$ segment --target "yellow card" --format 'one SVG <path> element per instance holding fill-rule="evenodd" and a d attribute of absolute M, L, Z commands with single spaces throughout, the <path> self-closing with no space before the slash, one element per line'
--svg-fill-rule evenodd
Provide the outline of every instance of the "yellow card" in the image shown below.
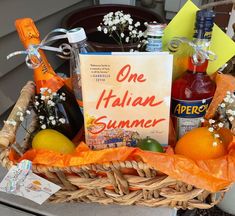
<path fill-rule="evenodd" d="M 187 37 L 188 39 L 192 39 L 194 32 L 194 27 L 196 12 L 199 8 L 190 0 L 188 0 L 185 4 L 173 19 L 168 25 L 164 31 L 163 44 L 164 48 L 167 49 L 167 45 L 173 37 Z M 221 67 L 230 59 L 235 55 L 235 44 L 229 36 L 228 36 L 216 25 L 214 25 L 211 42 L 210 49 L 213 52 L 217 55 L 217 60 L 209 63 L 207 71 L 208 74 L 211 74 L 217 71 Z M 181 61 L 179 56 L 176 56 L 178 63 L 174 62 L 174 67 L 178 67 L 174 69 L 174 77 L 178 77 L 180 72 L 185 68 Z M 183 59 L 185 59 L 185 53 L 181 52 Z"/>

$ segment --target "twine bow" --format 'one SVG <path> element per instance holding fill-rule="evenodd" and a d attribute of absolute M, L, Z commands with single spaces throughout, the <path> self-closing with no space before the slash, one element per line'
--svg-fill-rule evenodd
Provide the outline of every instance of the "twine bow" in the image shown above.
<path fill-rule="evenodd" d="M 45 37 L 41 42 L 40 44 L 36 45 L 29 45 L 28 49 L 21 51 L 16 51 L 12 53 L 11 53 L 7 56 L 7 60 L 14 56 L 23 54 L 26 55 L 25 61 L 27 66 L 31 69 L 35 69 L 35 68 L 39 67 L 42 61 L 41 56 L 39 52 L 39 49 L 61 53 L 64 55 L 57 55 L 63 58 L 69 58 L 71 50 L 71 46 L 68 44 L 64 43 L 62 44 L 58 47 L 49 46 L 48 44 L 54 41 L 67 38 L 67 36 L 68 30 L 61 28 L 57 28 L 48 33 Z M 59 35 L 52 36 L 52 35 L 56 33 Z"/>
<path fill-rule="evenodd" d="M 183 43 L 189 45 L 194 51 L 192 57 L 193 63 L 196 65 L 200 65 L 204 63 L 206 61 L 204 60 L 213 61 L 217 59 L 217 58 L 216 54 L 209 50 L 206 49 L 209 47 L 210 43 L 209 41 L 205 42 L 204 43 L 204 40 L 202 44 L 198 43 L 195 43 L 195 42 L 183 37 L 174 37 L 170 42 L 168 46 L 168 49 L 173 52 L 176 52 L 181 44 Z"/>

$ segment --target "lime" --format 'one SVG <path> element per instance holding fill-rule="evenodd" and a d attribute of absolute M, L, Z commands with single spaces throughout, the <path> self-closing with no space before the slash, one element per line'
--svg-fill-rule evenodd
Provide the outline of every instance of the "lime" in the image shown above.
<path fill-rule="evenodd" d="M 147 137 L 143 139 L 138 142 L 137 147 L 138 147 L 143 150 L 157 152 L 163 152 L 163 149 L 160 143 L 156 140 L 149 137 Z"/>

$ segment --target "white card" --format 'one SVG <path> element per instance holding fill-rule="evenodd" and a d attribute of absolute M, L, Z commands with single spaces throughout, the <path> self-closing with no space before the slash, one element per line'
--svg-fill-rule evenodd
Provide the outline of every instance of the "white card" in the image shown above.
<path fill-rule="evenodd" d="M 9 171 L 0 184 L 0 191 L 7 192 L 5 193 L 10 193 L 26 198 L 35 202 L 41 205 L 44 202 L 52 195 L 58 191 L 61 187 L 31 172 L 31 171 L 27 173 L 27 174 L 23 179 L 22 176 L 22 172 L 25 172 L 25 170 L 20 170 L 18 166 L 13 166 Z M 21 179 L 18 179 L 20 175 Z"/>

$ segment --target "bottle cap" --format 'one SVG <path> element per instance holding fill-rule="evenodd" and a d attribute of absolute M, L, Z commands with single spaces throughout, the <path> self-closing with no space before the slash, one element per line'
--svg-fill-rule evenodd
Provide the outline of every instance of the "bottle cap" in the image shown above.
<path fill-rule="evenodd" d="M 30 44 L 39 44 L 40 42 L 39 33 L 32 19 L 30 18 L 20 18 L 22 19 L 17 19 L 15 22 L 16 29 L 18 33 L 20 39 L 26 49 L 27 49 Z"/>
<path fill-rule="evenodd" d="M 84 29 L 79 27 L 80 28 L 75 28 L 70 30 L 67 32 L 67 36 L 69 43 L 75 43 L 85 40 L 87 38 Z"/>
<path fill-rule="evenodd" d="M 147 33 L 148 35 L 157 36 L 163 36 L 163 32 L 166 26 L 166 24 L 153 23 L 149 23 L 147 27 Z"/>

